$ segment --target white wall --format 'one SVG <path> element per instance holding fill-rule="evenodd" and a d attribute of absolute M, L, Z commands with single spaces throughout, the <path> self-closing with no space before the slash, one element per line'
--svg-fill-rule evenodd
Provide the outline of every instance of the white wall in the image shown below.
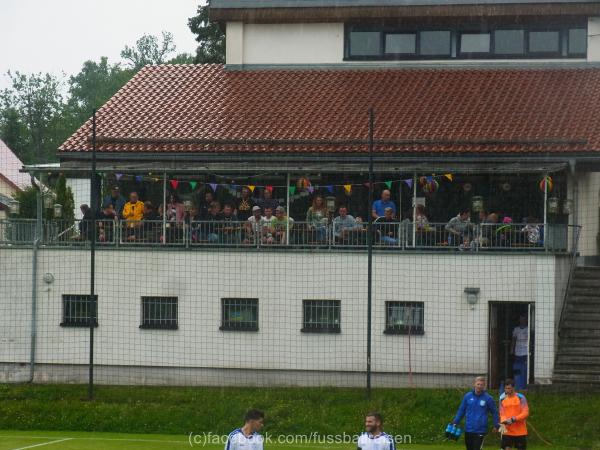
<path fill-rule="evenodd" d="M 246 24 L 239 22 L 227 22 L 226 64 L 231 65 L 251 65 L 330 64 L 370 64 L 367 62 L 344 61 L 344 23 L 303 23 L 281 24 Z M 591 17 L 588 22 L 588 61 L 600 61 L 600 17 Z M 482 60 L 431 60 L 429 61 L 374 61 L 375 65 L 388 64 L 400 65 L 404 64 L 417 65 L 422 64 L 426 65 L 481 64 Z M 572 63 L 573 59 L 551 60 L 521 60 L 513 60 L 520 63 Z"/>
<path fill-rule="evenodd" d="M 74 211 L 76 219 L 82 219 L 82 214 L 80 208 L 80 204 L 86 204 L 90 205 L 91 198 L 90 193 L 91 188 L 89 179 L 75 178 L 67 178 L 66 182 L 68 187 L 70 187 L 73 193 L 74 203 Z"/>
<path fill-rule="evenodd" d="M 366 357 L 366 255 L 350 253 L 285 253 L 104 250 L 97 253 L 97 290 L 99 297 L 99 326 L 96 330 L 95 360 L 98 365 L 137 368 L 135 382 L 144 382 L 143 367 L 260 369 L 290 374 L 302 371 L 336 372 L 338 378 L 364 372 Z M 373 335 L 373 371 L 399 377 L 409 371 L 409 359 L 418 385 L 441 383 L 442 375 L 482 374 L 487 372 L 488 301 L 536 302 L 536 380 L 545 381 L 551 378 L 554 354 L 555 298 L 555 258 L 549 255 L 403 254 L 382 253 L 374 255 Z M 89 252 L 81 250 L 41 250 L 39 267 L 38 336 L 37 364 L 86 364 L 88 359 L 88 329 L 62 327 L 61 294 L 84 294 L 89 292 Z M 10 268 L 0 273 L 0 362 L 27 362 L 29 353 L 31 250 L 0 249 L 0 266 Z M 385 322 L 385 301 L 421 301 L 425 302 L 425 335 L 412 337 L 383 334 Z M 340 334 L 307 334 L 301 332 L 303 299 L 340 299 L 342 305 Z M 259 332 L 220 332 L 220 298 L 229 297 L 259 297 Z M 178 296 L 179 300 L 179 330 L 140 330 L 140 298 L 144 295 Z M 467 306 L 464 287 L 480 287 L 480 300 L 473 310 Z M 45 272 L 54 274 L 55 282 L 48 286 L 40 279 Z M 291 381 L 290 375 L 280 375 L 280 382 Z M 336 379 L 323 374 L 322 379 Z"/>
<path fill-rule="evenodd" d="M 583 172 L 578 175 L 578 194 L 577 217 L 577 224 L 581 226 L 581 232 L 579 242 L 579 249 L 581 256 L 591 256 L 598 255 L 598 234 L 600 231 L 600 172 Z"/>

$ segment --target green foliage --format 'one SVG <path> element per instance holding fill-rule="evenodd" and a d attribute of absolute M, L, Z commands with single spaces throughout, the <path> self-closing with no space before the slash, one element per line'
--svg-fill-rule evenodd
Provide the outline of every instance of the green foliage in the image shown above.
<path fill-rule="evenodd" d="M 321 434 L 354 434 L 361 431 L 365 412 L 376 409 L 384 414 L 386 431 L 394 434 L 411 435 L 413 443 L 424 444 L 442 442 L 444 428 L 460 403 L 463 392 L 453 389 L 376 389 L 368 401 L 363 389 L 327 388 L 186 388 L 164 387 L 97 386 L 95 402 L 82 401 L 86 394 L 86 385 L 9 385 L 3 388 L 0 384 L 0 429 L 92 431 L 177 434 L 211 432 L 225 435 L 241 423 L 245 410 L 251 407 L 263 408 L 267 414 L 265 431 L 272 435 L 307 434 L 314 432 Z M 600 393 L 530 392 L 528 398 L 531 410 L 530 425 L 530 443 L 541 445 L 540 435 L 557 448 L 564 449 L 574 446 L 589 447 L 600 441 L 600 428 L 596 425 L 600 406 Z M 497 442 L 497 437 L 490 436 L 489 442 Z"/>
<path fill-rule="evenodd" d="M 19 213 L 18 217 L 28 219 L 35 219 L 37 216 L 37 189 L 33 186 L 29 186 L 23 190 L 16 193 L 14 197 L 20 203 L 19 208 Z"/>
<path fill-rule="evenodd" d="M 65 222 L 71 224 L 74 220 L 74 201 L 73 194 L 71 188 L 67 186 L 66 179 L 64 175 L 60 175 L 57 181 L 55 190 L 56 196 L 56 203 L 62 205 L 62 216 L 60 219 Z"/>
<path fill-rule="evenodd" d="M 225 34 L 218 24 L 210 21 L 209 14 L 209 4 L 198 6 L 197 15 L 189 19 L 188 25 L 192 32 L 196 36 L 196 40 L 199 44 L 197 50 L 195 62 L 199 64 L 217 63 L 221 64 L 225 63 Z"/>
<path fill-rule="evenodd" d="M 121 52 L 121 57 L 126 60 L 131 68 L 136 71 L 149 64 L 161 64 L 166 62 L 167 56 L 175 51 L 176 47 L 173 41 L 173 37 L 171 33 L 163 31 L 161 43 L 156 36 L 146 34 L 137 40 L 134 47 L 126 46 Z"/>

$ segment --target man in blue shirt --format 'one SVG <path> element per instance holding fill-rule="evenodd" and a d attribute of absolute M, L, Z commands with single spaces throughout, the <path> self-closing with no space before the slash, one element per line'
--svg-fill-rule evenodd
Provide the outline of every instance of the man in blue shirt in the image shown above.
<path fill-rule="evenodd" d="M 486 381 L 484 377 L 476 377 L 475 382 L 474 389 L 465 395 L 452 422 L 456 427 L 465 415 L 465 442 L 467 450 L 481 450 L 483 446 L 483 442 L 488 430 L 488 414 L 492 415 L 494 422 L 494 431 L 497 432 L 500 425 L 498 411 L 495 403 L 493 399 L 485 390 L 485 385 Z"/>
<path fill-rule="evenodd" d="M 381 199 L 373 202 L 372 209 L 371 213 L 374 220 L 384 216 L 386 208 L 391 208 L 393 212 L 393 216 L 395 217 L 397 212 L 396 206 L 394 202 L 390 200 L 391 196 L 391 191 L 386 189 L 382 191 L 381 195 Z"/>

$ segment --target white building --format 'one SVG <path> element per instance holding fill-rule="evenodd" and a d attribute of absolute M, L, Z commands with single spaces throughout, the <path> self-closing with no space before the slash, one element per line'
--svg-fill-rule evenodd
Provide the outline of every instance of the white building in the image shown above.
<path fill-rule="evenodd" d="M 532 1 L 342 0 L 331 3 L 317 0 L 211 0 L 211 16 L 227 30 L 226 65 L 145 67 L 97 113 L 97 162 L 107 184 L 119 183 L 122 192 L 138 191 L 143 200 L 161 205 L 172 192 L 194 203 L 208 189 L 224 202 L 238 202 L 242 185 L 255 195 L 269 190 L 297 221 L 282 245 L 236 239 L 210 241 L 201 227 L 158 224 L 154 242 L 117 227 L 110 239 L 101 241 L 96 261 L 97 327 L 95 331 L 95 370 L 97 382 L 197 385 L 364 385 L 368 361 L 368 259 L 363 238 L 336 239 L 329 223 L 325 242 L 303 220 L 314 196 L 322 195 L 332 210 L 346 204 L 353 215 L 368 218 L 369 143 L 374 146 L 374 197 L 390 188 L 400 222 L 393 246 L 384 248 L 379 239 L 373 257 L 370 366 L 374 386 L 444 386 L 468 383 L 474 375 L 487 374 L 494 389 L 514 371 L 509 340 L 520 314 L 529 317 L 528 382 L 597 381 L 600 356 L 585 349 L 598 343 L 593 316 L 599 306 L 597 264 L 600 185 L 600 74 L 599 1 Z M 28 248 L 0 248 L 0 263 L 10 269 L 0 274 L 0 317 L 0 379 L 83 382 L 87 379 L 89 306 L 89 253 L 82 244 L 60 241 L 37 250 L 35 267 Z M 91 123 L 87 122 L 58 150 L 63 173 L 90 173 Z M 477 226 L 459 243 L 444 225 L 462 209 L 471 209 Z M 425 204 L 430 226 L 417 228 L 418 204 Z M 494 214 L 506 220 L 489 225 L 494 234 L 484 237 L 485 226 Z M 374 141 L 369 141 L 369 108 L 374 110 Z M 580 267 L 572 265 L 577 250 Z"/>

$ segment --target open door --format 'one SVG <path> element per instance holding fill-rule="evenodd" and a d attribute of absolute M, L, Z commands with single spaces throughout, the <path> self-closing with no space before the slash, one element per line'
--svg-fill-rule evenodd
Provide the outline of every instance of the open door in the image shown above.
<path fill-rule="evenodd" d="M 489 302 L 489 335 L 488 358 L 488 385 L 491 390 L 502 389 L 504 379 L 509 377 L 514 378 L 517 372 L 526 370 L 527 383 L 534 383 L 534 367 L 535 305 L 531 302 Z M 515 364 L 515 357 L 511 353 L 513 331 L 518 326 L 521 315 L 527 318 L 527 326 L 528 352 L 525 363 Z"/>

